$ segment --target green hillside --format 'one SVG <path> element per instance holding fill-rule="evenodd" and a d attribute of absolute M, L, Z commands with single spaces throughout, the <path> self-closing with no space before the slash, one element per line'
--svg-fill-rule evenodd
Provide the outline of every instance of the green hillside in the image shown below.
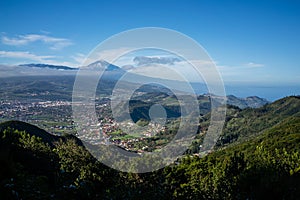
<path fill-rule="evenodd" d="M 174 186 L 173 195 L 183 199 L 222 199 L 299 199 L 300 195 L 300 117 L 290 117 L 282 122 L 265 131 L 260 135 L 245 142 L 237 144 L 233 144 L 227 148 L 220 149 L 201 159 L 198 157 L 186 157 L 180 160 L 180 164 L 175 166 L 169 171 L 168 182 Z"/>
<path fill-rule="evenodd" d="M 241 110 L 235 107 L 230 106 L 227 111 L 226 123 L 223 132 L 219 145 L 223 145 L 231 143 L 237 141 L 243 141 L 260 134 L 264 131 L 271 128 L 279 123 L 280 123 L 290 117 L 300 117 L 300 96 L 291 96 L 276 101 L 272 103 L 256 109 L 252 108 L 248 108 Z"/>
<path fill-rule="evenodd" d="M 10 128 L 21 131 L 26 131 L 24 132 L 30 133 L 30 135 L 37 137 L 42 138 L 43 142 L 48 143 L 46 144 L 52 145 L 55 140 L 56 142 L 59 138 L 60 137 L 50 134 L 44 130 L 39 128 L 35 126 L 24 122 L 18 121 L 8 121 L 0 124 L 0 132 L 2 132 L 8 128 Z"/>
<path fill-rule="evenodd" d="M 234 140 L 220 144 L 218 149 L 203 158 L 193 155 L 187 155 L 177 160 L 174 164 L 154 172 L 142 174 L 122 173 L 105 166 L 92 157 L 90 153 L 73 137 L 62 137 L 54 136 L 32 125 L 16 121 L 4 122 L 0 126 L 0 199 L 300 199 L 300 118 L 299 113 L 300 101 L 299 97 L 288 97 L 257 109 L 248 109 L 242 110 L 236 107 L 230 106 L 224 131 L 225 135 L 234 134 L 239 136 Z"/>
<path fill-rule="evenodd" d="M 1 123 L 0 124 L 0 132 L 2 132 L 7 129 L 10 128 L 14 130 L 18 130 L 19 131 L 28 133 L 32 136 L 34 136 L 38 138 L 41 138 L 42 142 L 43 142 L 52 147 L 53 146 L 55 142 L 59 141 L 60 139 L 64 141 L 68 139 L 74 139 L 78 145 L 83 145 L 81 141 L 79 139 L 72 135 L 59 136 L 51 134 L 42 129 L 38 127 L 25 122 L 20 121 L 16 121 L 12 120 L 13 121 L 8 121 Z"/>

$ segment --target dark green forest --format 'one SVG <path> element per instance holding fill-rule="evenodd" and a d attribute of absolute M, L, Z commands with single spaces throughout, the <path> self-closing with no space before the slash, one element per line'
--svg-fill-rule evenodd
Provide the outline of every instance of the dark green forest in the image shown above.
<path fill-rule="evenodd" d="M 214 151 L 201 159 L 197 154 L 198 150 L 192 147 L 190 151 L 171 165 L 154 172 L 140 174 L 119 172 L 104 165 L 92 156 L 75 136 L 54 136 L 41 129 L 26 123 L 17 121 L 10 121 L 0 124 L 0 199 L 300 199 L 300 98 L 296 96 L 284 98 L 259 108 L 250 108 L 242 109 L 232 106 L 228 106 L 227 118 L 223 132 Z M 209 123 L 209 113 L 199 122 L 199 128 L 204 131 Z M 194 147 L 199 144 L 195 142 Z"/>

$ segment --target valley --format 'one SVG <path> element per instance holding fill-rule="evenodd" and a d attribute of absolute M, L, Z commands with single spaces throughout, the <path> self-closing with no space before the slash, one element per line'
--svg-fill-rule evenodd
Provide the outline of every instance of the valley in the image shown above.
<path fill-rule="evenodd" d="M 175 95 L 168 89 L 157 85 L 145 85 L 134 92 L 129 104 L 129 108 L 132 121 L 117 122 L 112 115 L 111 108 L 111 94 L 116 81 L 108 78 L 104 78 L 99 82 L 96 94 L 95 105 L 98 123 L 94 125 L 93 130 L 85 130 L 93 133 L 92 139 L 89 137 L 91 142 L 95 144 L 103 143 L 107 144 L 109 143 L 114 144 L 132 151 L 137 151 L 142 152 L 145 150 L 150 151 L 159 150 L 172 139 L 178 128 L 178 120 L 181 115 L 179 102 Z M 72 93 L 75 76 L 30 76 L 28 77 L 17 77 L 1 78 L 0 82 L 3 87 L 0 88 L 1 92 L 0 101 L 0 121 L 17 120 L 27 122 L 35 125 L 55 135 L 63 135 L 67 134 L 77 135 L 76 126 L 72 118 Z M 232 95 L 228 97 L 228 103 L 242 108 L 251 107 L 259 107 L 270 102 L 258 97 L 251 97 L 243 99 Z M 162 105 L 166 111 L 167 117 L 165 125 L 160 125 L 156 123 L 149 124 L 150 120 L 149 111 L 150 107 L 155 104 Z M 202 94 L 197 97 L 199 104 L 200 115 L 203 117 L 210 112 L 210 95 L 206 94 Z M 152 127 L 143 132 L 134 134 L 130 130 L 135 123 L 142 127 L 146 125 Z M 120 127 L 126 125 L 130 134 L 123 131 Z M 86 113 L 86 118 L 93 117 Z M 126 82 L 125 85 L 129 85 L 134 83 Z M 220 102 L 224 99 L 220 96 Z"/>

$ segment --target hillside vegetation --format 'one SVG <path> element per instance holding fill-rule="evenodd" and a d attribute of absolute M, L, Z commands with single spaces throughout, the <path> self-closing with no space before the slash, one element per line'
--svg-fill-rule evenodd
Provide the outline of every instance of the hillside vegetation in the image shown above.
<path fill-rule="evenodd" d="M 187 155 L 177 160 L 174 164 L 152 173 L 138 174 L 118 172 L 105 166 L 91 156 L 89 152 L 73 137 L 54 137 L 46 132 L 31 125 L 21 122 L 7 122 L 0 125 L 0 163 L 1 167 L 0 174 L 0 199 L 300 199 L 300 118 L 299 114 L 300 106 L 300 97 L 288 97 L 257 109 L 248 109 L 242 110 L 235 107 L 229 107 L 227 120 L 219 148 L 210 154 L 202 158 L 192 155 Z M 238 136 L 234 139 L 226 142 L 225 138 L 231 134 Z M 202 122 L 203 129 L 206 122 Z"/>
<path fill-rule="evenodd" d="M 276 101 L 270 104 L 267 104 L 259 108 L 248 108 L 241 110 L 235 107 L 230 106 L 227 112 L 226 124 L 223 130 L 223 135 L 220 141 L 220 145 L 231 143 L 239 139 L 243 141 L 252 137 L 256 136 L 278 124 L 291 117 L 300 117 L 300 96 L 293 96 L 291 97 L 287 97 Z"/>

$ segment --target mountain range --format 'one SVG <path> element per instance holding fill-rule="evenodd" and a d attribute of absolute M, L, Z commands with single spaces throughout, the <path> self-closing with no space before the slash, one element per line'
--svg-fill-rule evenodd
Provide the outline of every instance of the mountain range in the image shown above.
<path fill-rule="evenodd" d="M 54 71 L 59 71 L 63 73 L 65 71 L 70 71 L 72 74 L 62 76 L 52 75 L 44 76 L 40 75 L 32 76 L 21 76 L 0 78 L 0 83 L 3 87 L 0 88 L 1 93 L 3 98 L 8 99 L 22 100 L 33 99 L 33 95 L 44 100 L 66 100 L 71 101 L 74 82 L 76 77 L 73 70 L 60 70 L 54 69 Z M 150 99 L 154 102 L 159 103 L 163 103 L 164 99 L 168 99 L 173 102 L 176 98 L 171 90 L 161 85 L 155 84 L 145 84 L 136 91 L 142 94 L 133 98 L 136 100 L 147 101 Z M 116 83 L 125 71 L 114 65 L 109 65 L 103 76 L 98 84 L 97 92 L 98 94 L 111 95 Z M 227 98 L 227 104 L 238 106 L 240 108 L 252 107 L 255 108 L 260 107 L 270 102 L 266 99 L 254 96 L 245 98 L 240 98 L 230 94 Z M 214 94 L 198 94 L 198 99 L 201 106 L 200 106 L 204 114 L 210 111 L 210 97 Z M 122 81 L 125 89 L 128 87 L 129 89 L 135 86 L 135 83 Z M 97 65 L 102 65 L 102 63 L 98 62 L 91 64 L 93 68 L 97 68 Z M 225 97 L 220 97 L 214 96 L 214 99 L 219 99 L 223 101 Z M 175 87 L 179 83 L 174 83 Z"/>
<path fill-rule="evenodd" d="M 299 93 L 299 88 L 295 85 L 260 85 L 249 83 L 237 84 L 229 83 L 225 83 L 225 89 L 228 94 L 233 94 L 236 96 L 244 97 L 257 95 L 257 96 L 266 98 L 272 101 L 287 96 L 294 95 Z M 27 63 L 20 65 L 10 65 L 0 64 L 1 72 L 0 77 L 35 76 L 75 76 L 78 71 L 78 67 L 76 68 L 68 66 L 55 65 L 47 64 L 28 64 Z M 95 61 L 99 65 L 108 66 L 105 75 L 105 79 L 109 79 L 111 76 L 115 81 L 122 76 L 125 72 L 131 72 L 135 67 L 131 65 L 125 65 L 121 67 L 111 64 L 103 60 Z M 202 83 L 194 82 L 190 83 L 196 94 L 208 93 L 206 85 Z M 135 82 L 150 81 L 154 81 L 157 79 L 139 75 L 134 75 L 134 77 L 129 78 L 129 81 Z M 161 81 L 166 85 L 173 85 L 173 87 L 178 90 L 184 90 L 181 83 L 177 81 L 173 82 L 169 80 L 156 80 Z M 89 65 L 80 67 L 81 68 L 85 68 Z M 91 62 L 90 66 L 94 65 Z"/>
<path fill-rule="evenodd" d="M 17 66 L 24 67 L 39 68 L 45 68 L 59 70 L 77 70 L 80 68 L 76 68 L 65 66 L 56 65 L 44 64 L 35 64 L 31 63 L 33 64 L 21 64 Z"/>
<path fill-rule="evenodd" d="M 23 64 L 17 65 L 20 67 L 25 67 L 38 68 L 45 69 L 45 68 L 49 69 L 58 70 L 74 70 L 76 71 L 80 69 L 80 68 L 85 69 L 94 70 L 98 70 L 104 67 L 107 68 L 104 70 L 109 71 L 124 71 L 119 67 L 108 62 L 104 60 L 100 60 L 89 64 L 87 66 L 77 67 L 72 67 L 59 65 L 43 64 L 39 63 Z"/>

